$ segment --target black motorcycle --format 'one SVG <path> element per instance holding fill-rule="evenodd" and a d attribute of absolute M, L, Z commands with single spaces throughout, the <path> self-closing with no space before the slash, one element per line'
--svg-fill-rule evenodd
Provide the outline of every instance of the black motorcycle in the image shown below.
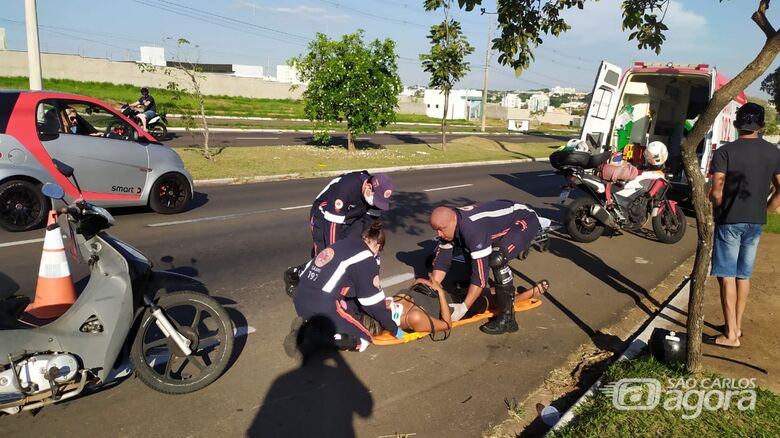
<path fill-rule="evenodd" d="M 168 137 L 167 128 L 167 121 L 165 113 L 159 113 L 147 121 L 147 132 L 153 136 L 158 141 L 164 141 Z M 127 104 L 123 104 L 120 110 L 122 114 L 134 121 L 140 126 L 141 124 L 137 117 L 140 113 L 139 111 Z"/>

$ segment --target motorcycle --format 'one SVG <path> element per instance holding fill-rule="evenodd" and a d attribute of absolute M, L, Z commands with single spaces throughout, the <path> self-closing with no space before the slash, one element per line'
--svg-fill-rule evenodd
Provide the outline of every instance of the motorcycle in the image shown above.
<path fill-rule="evenodd" d="M 168 137 L 167 128 L 167 120 L 164 113 L 157 114 L 149 120 L 147 120 L 147 131 L 158 141 L 163 141 Z M 140 126 L 141 124 L 137 117 L 140 112 L 127 104 L 123 104 L 120 109 L 121 113 L 135 122 Z"/>
<path fill-rule="evenodd" d="M 568 152 L 560 151 L 551 154 L 550 163 L 557 169 L 556 173 L 565 177 L 566 182 L 559 197 L 560 202 L 564 203 L 574 188 L 580 188 L 589 196 L 575 199 L 568 207 L 565 215 L 564 224 L 571 237 L 576 241 L 585 243 L 594 241 L 602 235 L 606 228 L 616 231 L 624 230 L 635 231 L 642 229 L 647 222 L 651 219 L 653 231 L 660 242 L 671 244 L 681 241 L 687 226 L 684 213 L 674 200 L 667 199 L 671 186 L 662 173 L 653 171 L 640 172 L 634 177 L 627 180 L 616 180 L 604 179 L 595 170 L 603 167 L 610 157 L 610 153 L 591 154 L 583 152 Z"/>
<path fill-rule="evenodd" d="M 233 350 L 234 325 L 226 310 L 213 298 L 204 293 L 204 286 L 195 279 L 178 274 L 153 270 L 152 264 L 140 251 L 105 232 L 115 223 L 111 213 L 80 198 L 57 213 L 67 217 L 70 249 L 88 265 L 90 273 L 87 285 L 75 302 L 59 317 L 49 321 L 28 322 L 31 317 L 21 318 L 30 299 L 22 296 L 12 296 L 0 301 L 0 414 L 16 414 L 67 400 L 115 381 L 117 371 L 128 359 L 137 377 L 153 390 L 169 394 L 189 393 L 203 388 L 216 380 L 226 369 Z M 58 184 L 48 183 L 41 190 L 51 200 L 62 200 L 65 192 Z M 73 169 L 55 159 L 56 167 L 68 178 L 73 177 Z M 58 223 L 46 227 L 61 232 Z"/>

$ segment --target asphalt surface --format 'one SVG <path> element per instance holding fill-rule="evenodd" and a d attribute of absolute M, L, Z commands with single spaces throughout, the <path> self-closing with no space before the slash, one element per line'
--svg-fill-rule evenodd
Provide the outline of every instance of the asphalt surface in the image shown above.
<path fill-rule="evenodd" d="M 192 395 L 169 396 L 152 391 L 137 379 L 127 379 L 117 386 L 31 414 L 0 417 L 3 436 L 300 436 L 314 429 L 318 436 L 377 436 L 401 434 L 430 437 L 475 436 L 507 417 L 504 399 L 521 400 L 582 343 L 611 344 L 598 330 L 616 322 L 670 271 L 694 252 L 696 234 L 692 226 L 682 242 L 669 247 L 645 236 L 626 234 L 588 244 L 574 244 L 563 235 L 553 236 L 549 253 L 533 252 L 527 260 L 511 262 L 519 273 L 515 283 L 526 286 L 545 278 L 551 282 L 550 292 L 540 307 L 518 314 L 519 333 L 499 336 L 483 335 L 475 324 L 456 329 L 445 343 L 424 339 L 405 345 L 386 347 L 372 346 L 364 353 L 347 353 L 312 360 L 305 368 L 285 355 L 281 346 L 295 312 L 283 291 L 281 277 L 285 267 L 306 261 L 310 245 L 307 223 L 308 205 L 328 179 L 316 179 L 200 189 L 191 211 L 167 217 L 143 210 L 114 210 L 118 224 L 110 232 L 144 252 L 158 267 L 196 276 L 209 286 L 211 294 L 228 303 L 237 326 L 250 326 L 257 331 L 237 339 L 235 363 L 212 385 Z M 427 223 L 429 211 L 441 203 L 466 204 L 479 200 L 511 199 L 531 204 L 541 215 L 560 221 L 563 211 L 555 203 L 562 182 L 546 162 L 403 172 L 392 174 L 397 187 L 386 223 L 388 242 L 382 257 L 382 275 L 385 280 L 408 278 L 416 270 L 421 273 L 424 258 L 431 252 L 433 234 Z M 1 291 L 33 294 L 42 243 L 13 243 L 43 237 L 40 231 L 18 234 L 0 233 Z M 400 285 L 385 286 L 387 294 L 399 291 Z"/>
<path fill-rule="evenodd" d="M 278 145 L 320 145 L 321 143 L 314 141 L 312 134 L 291 132 L 264 132 L 233 130 L 228 132 L 222 131 L 216 131 L 210 132 L 210 146 L 220 147 L 263 146 Z M 357 146 L 370 147 L 397 144 L 416 144 L 441 143 L 440 134 L 432 133 L 416 133 L 410 134 L 402 133 L 361 135 L 356 142 Z M 168 140 L 163 143 L 173 147 L 185 147 L 203 144 L 203 137 L 200 131 L 170 131 Z M 520 142 L 535 142 L 566 141 L 571 137 L 516 134 L 506 134 L 494 135 L 490 134 L 485 137 L 497 141 Z M 346 145 L 346 136 L 342 134 L 333 134 L 330 144 L 341 145 Z M 447 139 L 451 140 L 480 134 L 474 133 L 472 134 L 448 134 Z"/>

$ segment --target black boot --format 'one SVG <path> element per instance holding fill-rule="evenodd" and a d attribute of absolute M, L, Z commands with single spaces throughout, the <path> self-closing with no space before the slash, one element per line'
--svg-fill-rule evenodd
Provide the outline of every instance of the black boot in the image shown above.
<path fill-rule="evenodd" d="M 289 297 L 293 298 L 295 295 L 295 289 L 298 284 L 300 280 L 300 274 L 306 266 L 301 264 L 300 266 L 292 266 L 287 268 L 285 272 L 283 277 L 285 285 L 285 291 Z"/>
<path fill-rule="evenodd" d="M 496 299 L 498 306 L 498 314 L 495 318 L 481 326 L 480 329 L 483 333 L 495 335 L 514 332 L 520 330 L 515 319 L 514 304 L 514 290 L 510 283 L 509 287 L 506 285 L 496 285 Z"/>

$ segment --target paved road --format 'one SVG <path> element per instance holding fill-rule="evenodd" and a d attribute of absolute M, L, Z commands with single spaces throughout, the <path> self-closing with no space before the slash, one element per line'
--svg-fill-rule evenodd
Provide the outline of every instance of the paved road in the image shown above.
<path fill-rule="evenodd" d="M 319 145 L 320 143 L 314 141 L 311 134 L 306 133 L 282 132 L 257 132 L 236 130 L 227 132 L 219 131 L 210 133 L 210 145 L 219 147 L 282 145 Z M 362 145 L 369 146 L 399 144 L 413 144 L 440 143 L 440 136 L 435 133 L 405 134 L 376 134 L 361 136 L 358 141 L 358 146 Z M 566 141 L 571 137 L 513 134 L 491 135 L 485 137 L 498 141 L 519 142 L 533 142 Z M 174 147 L 183 147 L 203 144 L 203 138 L 201 132 L 192 132 L 179 131 L 170 133 L 171 138 L 164 143 Z M 333 134 L 331 144 L 346 145 L 346 136 L 340 134 Z M 452 134 L 447 137 L 451 140 L 468 136 L 460 134 Z"/>
<path fill-rule="evenodd" d="M 0 418 L 3 436 L 177 436 L 297 436 L 301 427 L 322 421 L 343 435 L 351 431 L 367 437 L 400 433 L 426 437 L 475 436 L 506 417 L 505 398 L 522 400 L 555 367 L 561 365 L 568 354 L 590 338 L 600 346 L 606 340 L 595 332 L 612 323 L 694 251 L 695 233 L 692 229 L 681 243 L 672 247 L 631 234 L 577 246 L 562 236 L 553 238 L 550 253 L 534 253 L 524 262 L 515 261 L 523 286 L 547 277 L 553 286 L 541 307 L 519 314 L 519 333 L 494 337 L 480 333 L 476 324 L 455 330 L 445 343 L 424 339 L 407 345 L 371 348 L 364 354 L 342 354 L 301 368 L 284 354 L 281 344 L 295 311 L 282 291 L 281 273 L 286 266 L 301 262 L 308 254 L 307 207 L 326 179 L 206 188 L 196 196 L 195 209 L 176 216 L 163 216 L 141 210 L 118 211 L 114 234 L 138 247 L 161 267 L 200 277 L 215 295 L 236 303 L 229 306 L 238 325 L 250 325 L 258 331 L 238 339 L 237 360 L 222 378 L 201 392 L 182 396 L 168 396 L 151 391 L 135 378 L 85 398 L 46 408 L 34 417 L 28 414 Z M 529 203 L 547 218 L 560 219 L 561 211 L 554 204 L 561 183 L 545 162 L 525 164 L 402 172 L 393 174 L 398 190 L 394 197 L 394 209 L 387 219 L 388 243 L 383 256 L 383 278 L 410 275 L 433 247 L 426 214 L 441 203 L 465 204 L 477 200 L 507 198 Z M 0 235 L 1 290 L 32 292 L 40 253 L 40 243 L 6 245 L 42 236 L 40 232 Z M 387 292 L 397 292 L 399 285 L 386 287 Z"/>

